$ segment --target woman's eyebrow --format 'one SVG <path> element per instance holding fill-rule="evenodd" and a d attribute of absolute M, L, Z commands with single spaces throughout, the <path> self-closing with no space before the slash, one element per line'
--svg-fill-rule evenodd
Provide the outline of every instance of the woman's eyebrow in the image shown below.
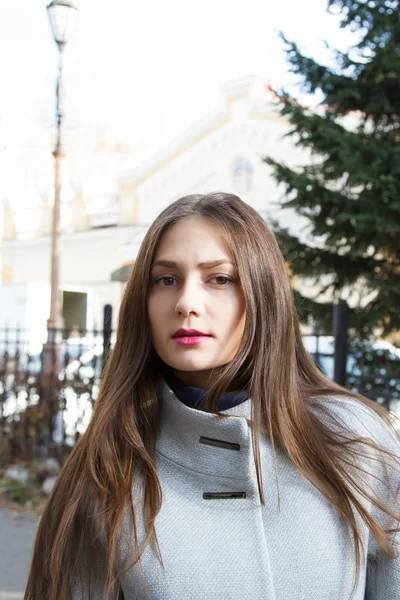
<path fill-rule="evenodd" d="M 234 266 L 236 265 L 228 259 L 224 259 L 214 260 L 202 262 L 197 265 L 197 268 L 208 269 L 224 264 L 228 264 Z M 162 259 L 158 259 L 153 263 L 152 268 L 159 266 L 170 268 L 175 268 L 179 267 L 179 263 L 173 261 Z"/>

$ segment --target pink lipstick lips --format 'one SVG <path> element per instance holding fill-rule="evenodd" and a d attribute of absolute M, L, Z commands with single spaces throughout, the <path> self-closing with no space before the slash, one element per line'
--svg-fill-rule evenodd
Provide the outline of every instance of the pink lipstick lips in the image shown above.
<path fill-rule="evenodd" d="M 192 329 L 178 329 L 172 336 L 173 340 L 180 345 L 185 346 L 196 346 L 202 343 L 208 339 L 212 337 L 212 336 L 196 330 Z"/>

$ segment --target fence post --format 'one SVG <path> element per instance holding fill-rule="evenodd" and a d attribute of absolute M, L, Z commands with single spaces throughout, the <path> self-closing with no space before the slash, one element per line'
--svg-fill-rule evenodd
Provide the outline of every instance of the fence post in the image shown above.
<path fill-rule="evenodd" d="M 333 305 L 334 344 L 334 380 L 340 385 L 344 386 L 346 382 L 347 345 L 349 318 L 349 308 L 345 300 L 340 299 L 339 302 Z"/>
<path fill-rule="evenodd" d="M 109 303 L 104 306 L 103 321 L 103 342 L 102 365 L 102 372 L 104 370 L 110 350 L 111 346 L 112 322 L 112 307 Z"/>

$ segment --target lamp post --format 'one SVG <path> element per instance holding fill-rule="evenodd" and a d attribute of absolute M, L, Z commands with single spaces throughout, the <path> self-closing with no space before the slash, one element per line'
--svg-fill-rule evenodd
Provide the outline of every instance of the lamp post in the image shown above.
<path fill-rule="evenodd" d="M 62 186 L 61 175 L 61 165 L 64 154 L 62 142 L 63 101 L 62 94 L 62 61 L 63 51 L 74 23 L 77 12 L 76 6 L 68 0 L 52 0 L 47 7 L 48 14 L 54 39 L 57 45 L 59 53 L 59 63 L 56 90 L 56 144 L 53 152 L 54 162 L 54 196 L 51 247 L 51 286 L 50 315 L 47 321 L 47 340 L 43 348 L 43 360 L 39 386 L 41 403 L 43 402 L 46 410 L 44 414 L 47 421 L 47 427 L 44 441 L 48 451 L 54 440 L 53 436 L 56 416 L 60 409 L 60 397 L 58 387 L 58 378 L 61 360 L 60 335 L 63 324 L 61 309 L 60 286 L 60 236 L 61 190 Z"/>
<path fill-rule="evenodd" d="M 57 330 L 62 328 L 63 322 L 61 310 L 60 285 L 60 232 L 61 192 L 61 164 L 64 154 L 62 142 L 63 101 L 62 94 L 62 63 L 63 51 L 75 21 L 78 8 L 68 0 L 52 0 L 47 7 L 48 14 L 54 39 L 58 47 L 59 55 L 59 65 L 56 89 L 56 121 L 57 125 L 56 144 L 53 152 L 54 162 L 54 195 L 51 249 L 51 286 L 50 315 L 47 322 L 48 330 L 48 343 L 54 344 L 56 340 Z"/>

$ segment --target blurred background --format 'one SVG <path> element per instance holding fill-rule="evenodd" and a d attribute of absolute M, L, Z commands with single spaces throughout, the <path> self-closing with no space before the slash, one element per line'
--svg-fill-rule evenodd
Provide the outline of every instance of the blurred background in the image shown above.
<path fill-rule="evenodd" d="M 165 206 L 185 194 L 218 191 L 233 192 L 254 207 L 277 234 L 290 271 L 307 349 L 319 366 L 331 378 L 386 406 L 395 416 L 400 414 L 400 33 L 398 0 L 285 0 L 281 2 L 205 0 L 200 4 L 181 0 L 151 0 L 145 3 L 97 0 L 0 0 L 0 503 L 0 600 L 22 598 L 33 537 L 40 511 L 66 456 L 86 427 L 98 392 L 102 371 L 114 342 L 119 305 L 141 242 L 150 223 Z"/>

